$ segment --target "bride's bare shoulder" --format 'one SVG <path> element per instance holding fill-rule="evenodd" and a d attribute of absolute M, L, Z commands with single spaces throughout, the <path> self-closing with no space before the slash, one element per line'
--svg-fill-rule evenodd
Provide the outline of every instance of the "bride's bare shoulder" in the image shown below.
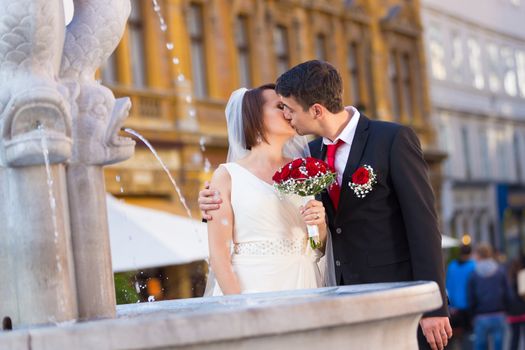
<path fill-rule="evenodd" d="M 231 184 L 231 177 L 229 172 L 226 167 L 227 166 L 221 165 L 217 167 L 217 168 L 214 172 L 211 179 L 211 187 L 225 187 L 229 188 Z"/>

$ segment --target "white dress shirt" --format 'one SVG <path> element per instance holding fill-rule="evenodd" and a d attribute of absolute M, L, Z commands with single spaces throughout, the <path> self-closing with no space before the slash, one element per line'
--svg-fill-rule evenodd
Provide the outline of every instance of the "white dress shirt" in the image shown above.
<path fill-rule="evenodd" d="M 352 143 L 354 138 L 360 115 L 359 111 L 351 106 L 344 109 L 352 115 L 350 120 L 345 127 L 332 143 L 327 137 L 323 137 L 323 141 L 324 145 L 328 145 L 335 144 L 340 140 L 344 141 L 344 144 L 340 145 L 337 149 L 335 156 L 335 169 L 337 173 L 337 183 L 341 186 L 343 174 L 351 149 Z"/>

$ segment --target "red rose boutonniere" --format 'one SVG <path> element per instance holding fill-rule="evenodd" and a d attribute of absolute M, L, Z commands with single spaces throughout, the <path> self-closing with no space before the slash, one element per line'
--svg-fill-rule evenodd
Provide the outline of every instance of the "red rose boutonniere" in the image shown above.
<path fill-rule="evenodd" d="M 358 198 L 363 198 L 373 189 L 373 185 L 377 184 L 377 176 L 372 167 L 368 165 L 363 165 L 356 170 L 352 175 L 351 180 L 349 183 L 350 188 L 352 189 Z"/>

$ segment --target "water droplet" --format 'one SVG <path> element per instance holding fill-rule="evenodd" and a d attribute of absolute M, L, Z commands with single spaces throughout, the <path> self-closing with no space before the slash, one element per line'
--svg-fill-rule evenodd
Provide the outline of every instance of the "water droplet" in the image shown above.
<path fill-rule="evenodd" d="M 161 31 L 165 32 L 167 29 L 167 25 L 164 23 L 163 22 L 160 26 Z"/>
<path fill-rule="evenodd" d="M 169 50 L 173 50 L 174 46 L 175 45 L 171 42 L 168 42 L 166 45 L 167 49 Z"/>
<path fill-rule="evenodd" d="M 177 76 L 177 80 L 181 82 L 185 80 L 185 76 L 182 74 L 180 74 Z"/>
<path fill-rule="evenodd" d="M 194 153 L 192 157 L 192 161 L 193 163 L 198 165 L 199 164 L 202 162 L 202 154 L 198 152 L 196 153 Z"/>
<path fill-rule="evenodd" d="M 229 222 L 227 219 L 222 219 L 221 222 L 222 225 L 227 226 Z"/>
<path fill-rule="evenodd" d="M 160 12 L 161 9 L 159 5 L 157 4 L 155 4 L 153 8 L 154 11 L 156 12 Z"/>
<path fill-rule="evenodd" d="M 172 60 L 173 64 L 177 65 L 181 62 L 180 61 L 178 57 L 174 57 Z"/>
<path fill-rule="evenodd" d="M 205 173 L 209 173 L 211 169 L 211 164 L 210 162 L 206 157 L 204 167 L 204 171 Z"/>
<path fill-rule="evenodd" d="M 120 187 L 120 193 L 123 193 L 124 191 L 123 187 Z"/>
<path fill-rule="evenodd" d="M 120 182 L 121 181 L 121 177 L 118 175 L 117 174 L 115 178 L 117 182 Z"/>
<path fill-rule="evenodd" d="M 206 139 L 203 135 L 200 139 L 199 143 L 200 145 L 201 151 L 204 152 L 206 148 L 205 147 L 206 143 Z"/>
<path fill-rule="evenodd" d="M 148 302 L 154 302 L 155 301 L 155 297 L 153 296 L 149 296 L 148 298 Z"/>
<path fill-rule="evenodd" d="M 193 108 L 192 107 L 189 111 L 189 115 L 192 119 L 193 118 L 196 116 L 196 110 Z"/>
<path fill-rule="evenodd" d="M 187 95 L 185 99 L 187 103 L 191 103 L 192 101 L 192 96 L 191 95 Z"/>

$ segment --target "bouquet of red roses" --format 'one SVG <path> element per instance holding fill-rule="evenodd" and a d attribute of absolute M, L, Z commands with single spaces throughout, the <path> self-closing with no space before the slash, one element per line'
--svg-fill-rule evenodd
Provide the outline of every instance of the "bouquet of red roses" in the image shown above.
<path fill-rule="evenodd" d="M 296 194 L 305 198 L 305 203 L 316 195 L 335 182 L 336 175 L 324 161 L 310 157 L 296 159 L 288 163 L 276 172 L 272 178 L 274 185 L 280 193 L 289 194 Z M 313 249 L 317 248 L 319 244 L 315 241 L 314 237 L 319 236 L 317 226 L 312 226 L 308 225 L 308 232 L 310 243 Z"/>

